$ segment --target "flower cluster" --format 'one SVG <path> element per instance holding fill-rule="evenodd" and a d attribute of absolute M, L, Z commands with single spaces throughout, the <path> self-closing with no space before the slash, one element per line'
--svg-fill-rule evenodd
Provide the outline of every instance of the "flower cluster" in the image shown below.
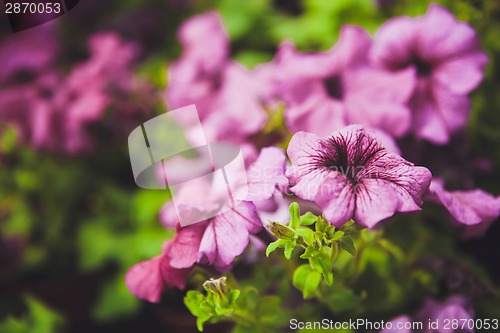
<path fill-rule="evenodd" d="M 164 286 L 185 287 L 189 272 L 195 264 L 209 264 L 221 271 L 229 269 L 235 260 L 256 237 L 252 236 L 270 219 L 281 222 L 282 213 L 291 200 L 300 202 L 303 208 L 323 216 L 333 226 L 339 228 L 351 220 L 363 227 L 372 229 L 395 214 L 420 211 L 425 200 L 441 205 L 449 211 L 454 221 L 466 227 L 465 236 L 481 235 L 500 214 L 500 199 L 481 190 L 446 191 L 441 176 L 422 166 L 417 166 L 404 158 L 409 153 L 398 143 L 408 139 L 438 146 L 451 143 L 454 134 L 464 129 L 470 109 L 468 94 L 481 83 L 488 57 L 481 49 L 474 30 L 439 5 L 431 5 L 425 15 L 416 18 L 402 17 L 392 19 L 383 24 L 373 37 L 361 28 L 349 25 L 342 28 L 338 42 L 329 50 L 302 54 L 289 40 L 282 43 L 272 61 L 250 70 L 230 59 L 228 35 L 218 14 L 211 12 L 190 18 L 179 28 L 178 37 L 183 47 L 181 57 L 169 66 L 165 101 L 170 110 L 195 103 L 208 141 L 229 141 L 240 145 L 245 153 L 249 192 L 240 205 L 229 211 L 191 226 L 179 227 L 173 203 L 168 202 L 160 215 L 164 226 L 176 230 L 176 235 L 166 243 L 162 255 L 132 267 L 125 278 L 128 288 L 139 297 L 158 303 Z M 212 184 L 195 183 L 183 188 L 181 197 L 186 199 L 182 209 L 195 214 L 211 208 L 198 204 L 198 198 L 211 194 L 217 206 L 217 191 Z M 279 138 L 264 135 L 270 122 L 278 116 L 284 109 L 282 122 L 288 131 L 278 133 Z M 186 128 L 187 137 L 195 146 L 203 142 L 190 131 L 192 124 L 178 115 L 177 121 Z M 281 148 L 273 147 L 277 140 L 287 147 L 287 157 Z"/>
<path fill-rule="evenodd" d="M 83 152 L 93 148 L 95 144 L 88 126 L 104 119 L 107 108 L 114 106 L 118 115 L 112 119 L 115 127 L 125 132 L 129 131 L 127 124 L 131 120 L 146 116 L 144 111 L 132 105 L 125 97 L 140 93 L 147 88 L 135 78 L 130 68 L 138 54 L 137 46 L 125 42 L 114 32 L 101 32 L 91 36 L 88 42 L 89 58 L 81 63 L 76 63 L 67 74 L 55 67 L 58 53 L 58 43 L 53 31 L 34 29 L 17 34 L 4 41 L 0 47 L 0 58 L 4 65 L 0 74 L 0 122 L 12 125 L 17 129 L 20 139 L 36 149 L 71 154 Z"/>

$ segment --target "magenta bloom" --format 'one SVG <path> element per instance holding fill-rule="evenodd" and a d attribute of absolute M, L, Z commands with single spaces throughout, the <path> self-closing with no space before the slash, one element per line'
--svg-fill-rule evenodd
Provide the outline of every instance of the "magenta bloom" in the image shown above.
<path fill-rule="evenodd" d="M 161 295 L 165 287 L 176 287 L 184 290 L 191 268 L 176 269 L 171 266 L 169 256 L 172 255 L 182 255 L 182 253 L 175 253 L 176 250 L 174 246 L 176 239 L 165 242 L 162 254 L 149 260 L 138 263 L 129 269 L 125 277 L 125 283 L 132 294 L 139 298 L 155 303 L 160 301 Z"/>
<path fill-rule="evenodd" d="M 103 118 L 105 109 L 115 101 L 119 104 L 125 100 L 124 96 L 139 88 L 129 67 L 137 52 L 135 45 L 123 42 L 117 34 L 104 32 L 93 35 L 89 40 L 90 58 L 83 62 L 76 64 L 70 71 L 66 77 L 43 61 L 48 61 L 48 55 L 33 55 L 33 61 L 22 64 L 19 60 L 9 62 L 13 66 L 17 66 L 17 72 L 34 76 L 31 80 L 17 82 L 15 78 L 19 75 L 13 68 L 9 69 L 14 78 L 5 83 L 7 88 L 0 90 L 0 120 L 14 125 L 19 131 L 21 138 L 37 149 L 74 154 L 88 150 L 94 146 L 87 127 Z M 121 127 L 121 121 L 137 115 L 138 111 L 129 112 L 126 107 L 117 107 L 120 118 L 113 125 L 115 129 Z M 21 53 L 22 48 L 15 43 L 17 53 Z M 20 59 L 28 59 L 30 55 L 22 55 Z M 29 46 L 24 52 L 32 52 Z M 48 68 L 41 68 L 43 63 Z"/>
<path fill-rule="evenodd" d="M 174 245 L 176 251 L 169 256 L 172 267 L 179 269 L 192 267 L 195 263 L 214 265 L 218 269 L 223 271 L 229 268 L 236 257 L 243 253 L 249 242 L 250 235 L 259 232 L 262 226 L 253 203 L 244 201 L 213 217 L 185 227 L 180 227 L 177 214 L 201 216 L 212 216 L 206 212 L 219 211 L 221 205 L 225 205 L 225 201 L 221 199 L 228 193 L 224 182 L 215 179 L 212 185 L 202 179 L 192 181 L 184 184 L 175 197 L 175 202 L 169 201 L 162 209 L 160 216 L 162 224 L 167 228 L 176 228 L 177 232 Z M 207 194 L 211 200 L 207 201 Z"/>
<path fill-rule="evenodd" d="M 474 319 L 474 312 L 469 308 L 466 299 L 460 296 L 454 296 L 447 299 L 447 300 L 441 303 L 431 299 L 426 300 L 422 309 L 416 316 L 417 320 L 424 322 L 439 320 L 440 323 L 443 323 L 445 319 L 451 320 L 458 319 L 456 320 L 466 319 L 464 320 Z M 439 333 L 445 333 L 450 332 L 450 329 L 446 329 L 441 325 L 437 331 Z M 436 331 L 424 326 L 423 333 L 432 333 Z M 474 330 L 465 326 L 463 332 L 474 332 Z"/>
<path fill-rule="evenodd" d="M 430 184 L 431 174 L 427 168 L 415 166 L 401 157 L 386 150 L 377 139 L 369 135 L 361 126 L 352 125 L 344 128 L 323 139 L 313 134 L 301 132 L 294 135 L 288 147 L 288 153 L 292 166 L 286 172 L 292 185 L 291 190 L 302 199 L 313 201 L 322 209 L 325 217 L 335 226 L 341 226 L 350 219 L 354 219 L 358 224 L 370 228 L 382 220 L 391 216 L 396 212 L 408 212 L 420 210 L 422 202 L 421 197 Z"/>
<path fill-rule="evenodd" d="M 275 147 L 267 147 L 262 149 L 258 158 L 249 168 L 247 173 L 248 179 L 248 193 L 245 199 L 249 201 L 259 201 L 272 198 L 276 194 L 281 194 L 285 192 L 288 186 L 288 180 L 285 175 L 286 163 L 286 155 L 282 149 Z"/>
<path fill-rule="evenodd" d="M 221 18 L 217 12 L 210 12 L 190 18 L 179 29 L 178 37 L 183 47 L 183 51 L 180 58 L 169 67 L 169 82 L 165 95 L 166 102 L 169 109 L 175 109 L 195 103 L 208 141 L 219 140 L 241 143 L 246 142 L 249 135 L 257 133 L 263 126 L 267 120 L 267 114 L 262 105 L 268 93 L 270 82 L 267 75 L 262 75 L 262 71 L 249 71 L 241 65 L 232 61 L 229 57 L 229 40 Z M 178 117 L 177 121 L 188 128 L 192 125 L 189 120 Z M 193 143 L 197 143 L 193 138 L 189 138 Z"/>
<path fill-rule="evenodd" d="M 450 134 L 464 127 L 470 110 L 470 103 L 467 95 L 483 80 L 483 70 L 487 62 L 487 57 L 481 48 L 474 29 L 465 23 L 457 21 L 449 11 L 439 5 L 431 4 L 426 15 L 417 18 L 401 17 L 392 19 L 383 24 L 376 34 L 371 56 L 374 62 L 383 68 L 396 72 L 414 69 L 417 82 L 409 104 L 413 114 L 412 129 L 417 136 L 437 144 L 443 144 L 448 142 Z"/>
<path fill-rule="evenodd" d="M 414 70 L 410 68 L 404 71 L 393 73 L 371 67 L 367 58 L 371 45 L 370 35 L 359 27 L 346 26 L 341 29 L 339 42 L 331 49 L 323 53 L 307 54 L 300 54 L 291 43 L 286 42 L 281 45 L 275 60 L 277 74 L 278 90 L 286 106 L 285 116 L 288 127 L 294 132 L 302 130 L 322 136 L 326 136 L 348 124 L 360 124 L 368 128 L 376 128 L 396 137 L 404 136 L 410 125 L 410 112 L 406 105 L 414 88 Z"/>
<path fill-rule="evenodd" d="M 496 197 L 479 189 L 467 191 L 449 191 L 445 190 L 443 180 L 439 179 L 433 179 L 429 189 L 430 195 L 430 200 L 440 204 L 445 207 L 453 218 L 458 224 L 467 226 L 465 232 L 465 236 L 471 237 L 476 236 L 481 236 L 500 215 L 500 197 Z"/>
<path fill-rule="evenodd" d="M 391 320 L 390 322 L 386 324 L 386 328 L 380 331 L 380 333 L 412 333 L 412 331 L 411 327 L 413 321 L 412 321 L 411 317 L 404 315 L 402 316 L 401 316 Z"/>
<path fill-rule="evenodd" d="M 249 168 L 247 172 L 248 192 L 244 200 L 253 201 L 256 207 L 258 213 L 263 223 L 270 221 L 283 222 L 289 221 L 289 212 L 288 208 L 290 204 L 283 196 L 287 191 L 289 182 L 285 174 L 286 166 L 286 155 L 282 149 L 275 147 L 266 147 L 261 150 L 260 154 L 254 163 Z"/>
<path fill-rule="evenodd" d="M 456 331 L 450 328 L 445 328 L 444 324 L 445 320 L 459 320 L 457 321 L 464 320 L 474 319 L 474 314 L 463 297 L 459 296 L 454 296 L 441 303 L 431 299 L 426 300 L 423 307 L 413 319 L 406 315 L 395 318 L 386 324 L 386 328 L 379 333 L 410 333 L 415 332 L 432 333 L 436 332 L 441 333 L 455 332 Z M 464 330 L 460 329 L 460 332 L 474 332 L 474 330 L 467 327 L 467 325 L 464 325 Z M 429 323 L 435 323 L 437 319 L 439 324 L 438 327 L 429 328 Z M 423 325 L 421 329 L 413 326 L 420 321 Z"/>

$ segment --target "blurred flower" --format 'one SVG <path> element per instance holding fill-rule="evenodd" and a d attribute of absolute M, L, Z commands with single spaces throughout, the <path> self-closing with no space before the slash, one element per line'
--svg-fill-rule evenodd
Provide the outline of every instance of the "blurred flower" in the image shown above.
<path fill-rule="evenodd" d="M 429 199 L 442 205 L 446 208 L 455 221 L 459 224 L 467 226 L 465 233 L 466 237 L 482 236 L 489 227 L 500 215 L 500 197 L 496 197 L 479 189 L 467 191 L 446 191 L 444 187 L 444 181 L 441 179 L 433 179 L 429 189 L 430 194 Z"/>
<path fill-rule="evenodd" d="M 165 286 L 170 287 L 176 287 L 184 290 L 191 268 L 176 269 L 171 266 L 169 256 L 176 249 L 172 247 L 174 241 L 167 241 L 164 245 L 163 252 L 161 255 L 139 263 L 129 269 L 125 277 L 125 283 L 132 294 L 139 298 L 155 303 L 160 301 L 161 295 Z M 178 253 L 174 255 L 182 255 L 182 253 Z"/>
<path fill-rule="evenodd" d="M 406 316 L 408 315 L 404 315 L 393 319 L 388 323 L 387 322 L 386 327 L 389 326 L 392 328 L 387 328 L 382 330 L 380 333 L 412 333 L 412 329 L 410 328 L 413 322 L 411 318 L 412 317 Z"/>
<path fill-rule="evenodd" d="M 0 62 L 2 65 L 0 68 L 0 82 L 2 86 L 11 83 L 21 83 L 32 80 L 40 73 L 45 71 L 54 61 L 58 51 L 59 46 L 55 37 L 51 29 L 44 29 L 38 26 L 37 28 L 19 32 L 4 40 L 0 45 Z"/>
<path fill-rule="evenodd" d="M 248 193 L 245 199 L 249 201 L 259 201 L 269 199 L 275 194 L 282 194 L 287 190 L 288 184 L 288 180 L 285 175 L 286 161 L 286 155 L 282 149 L 275 147 L 268 147 L 262 149 L 258 158 L 250 167 L 247 173 L 248 177 Z"/>
<path fill-rule="evenodd" d="M 402 70 L 414 69 L 417 82 L 411 98 L 409 104 L 413 114 L 412 129 L 418 137 L 425 139 L 437 144 L 444 144 L 448 142 L 450 134 L 464 128 L 470 109 L 470 103 L 467 95 L 483 80 L 483 69 L 487 63 L 487 57 L 481 48 L 475 32 L 472 27 L 462 22 L 457 21 L 445 8 L 435 4 L 431 4 L 426 14 L 419 18 L 401 17 L 392 19 L 383 24 L 376 33 L 374 46 L 371 51 L 371 59 L 381 67 L 396 73 Z"/>
<path fill-rule="evenodd" d="M 338 44 L 324 53 L 300 54 L 290 42 L 281 43 L 276 59 L 276 78 L 280 94 L 286 105 L 285 117 L 289 128 L 294 132 L 302 130 L 324 136 L 348 124 L 361 124 L 368 128 L 377 128 L 397 137 L 404 135 L 410 126 L 410 111 L 405 105 L 409 98 L 414 87 L 413 68 L 395 74 L 371 67 L 368 61 L 367 55 L 371 46 L 371 40 L 367 32 L 355 26 L 345 26 L 341 29 Z"/>
<path fill-rule="evenodd" d="M 333 133 L 329 138 L 321 139 L 312 133 L 300 132 L 294 135 L 288 147 L 288 155 L 293 165 L 286 172 L 292 186 L 291 190 L 300 198 L 313 201 L 322 209 L 325 216 L 333 225 L 340 226 L 352 218 L 359 224 L 370 228 L 382 220 L 391 216 L 396 212 L 408 212 L 420 210 L 422 194 L 428 189 L 432 175 L 425 167 L 416 167 L 411 163 L 385 149 L 377 139 L 369 135 L 361 126 L 351 125 Z"/>
<path fill-rule="evenodd" d="M 0 45 L 0 60 L 2 64 L 0 71 L 0 122 L 7 123 L 15 127 L 19 134 L 20 139 L 26 141 L 32 141 L 44 131 L 44 123 L 38 123 L 38 118 L 48 112 L 50 97 L 59 80 L 58 75 L 51 71 L 51 66 L 56 58 L 58 49 L 58 43 L 51 29 L 36 28 L 20 32 L 5 40 Z"/>
<path fill-rule="evenodd" d="M 288 190 L 288 179 L 285 174 L 286 166 L 286 157 L 285 153 L 282 149 L 275 147 L 266 147 L 261 150 L 260 154 L 254 163 L 249 167 L 247 172 L 248 182 L 248 192 L 244 200 L 253 201 L 255 205 L 261 221 L 265 224 L 269 221 L 276 221 L 282 223 L 286 222 L 289 218 L 288 203 L 283 196 Z"/>
<path fill-rule="evenodd" d="M 454 296 L 447 299 L 447 300 L 441 303 L 431 299 L 426 300 L 422 309 L 416 316 L 417 319 L 423 322 L 433 321 L 437 320 L 441 323 L 443 323 L 445 319 L 452 320 L 456 319 L 459 320 L 466 320 L 474 318 L 474 313 L 468 306 L 466 299 L 461 296 Z M 441 325 L 437 331 L 439 333 L 445 333 L 450 331 Z M 422 332 L 429 333 L 435 332 L 424 325 L 424 326 L 424 331 Z M 463 332 L 473 332 L 473 330 L 464 325 Z"/>
<path fill-rule="evenodd" d="M 423 307 L 413 319 L 409 316 L 400 316 L 390 321 L 392 329 L 387 328 L 381 331 L 381 333 L 405 333 L 418 332 L 431 333 L 435 332 L 444 333 L 456 331 L 450 327 L 446 329 L 444 324 L 445 320 L 465 320 L 473 319 L 474 315 L 472 310 L 468 308 L 467 302 L 462 296 L 454 296 L 441 303 L 431 299 L 426 300 Z M 460 332 L 474 332 L 474 330 L 465 325 L 464 326 L 460 325 Z M 422 329 L 411 329 L 416 322 L 420 322 L 423 326 Z M 438 319 L 439 326 L 430 329 L 429 325 L 436 322 Z"/>
<path fill-rule="evenodd" d="M 180 58 L 169 67 L 169 82 L 165 96 L 168 107 L 174 109 L 193 104 L 196 104 L 208 141 L 223 140 L 238 143 L 245 143 L 250 135 L 259 131 L 264 125 L 267 119 L 267 115 L 262 104 L 267 92 L 266 88 L 269 84 L 268 76 L 261 75 L 261 71 L 249 71 L 241 65 L 230 60 L 229 55 L 229 41 L 220 16 L 215 11 L 189 18 L 179 29 L 178 37 L 183 47 L 183 51 Z M 186 119 L 178 118 L 179 123 L 189 128 L 192 124 Z M 197 143 L 196 138 L 190 138 L 192 142 Z"/>
<path fill-rule="evenodd" d="M 102 32 L 94 35 L 89 39 L 90 58 L 86 61 L 75 65 L 65 77 L 46 62 L 46 68 L 35 68 L 39 72 L 30 82 L 9 83 L 0 92 L 0 120 L 14 125 L 19 130 L 22 139 L 37 149 L 74 154 L 91 149 L 94 143 L 88 130 L 88 125 L 95 123 L 103 118 L 106 108 L 113 104 L 116 108 L 116 113 L 121 114 L 120 119 L 116 119 L 115 127 L 121 127 L 121 121 L 134 116 L 129 112 L 130 108 L 125 105 L 123 96 L 142 89 L 129 69 L 138 51 L 134 45 L 123 42 L 118 35 L 110 32 Z M 26 68 L 30 68 L 42 60 L 28 62 Z M 35 55 L 35 59 L 47 58 L 47 56 L 39 57 Z M 21 68 L 25 68 L 19 63 L 15 64 Z M 30 51 L 29 45 L 26 52 Z"/>
<path fill-rule="evenodd" d="M 184 184 L 175 197 L 175 202 L 169 201 L 162 209 L 160 218 L 164 226 L 168 228 L 176 227 L 177 233 L 173 245 L 176 250 L 169 255 L 171 266 L 178 269 L 191 267 L 196 263 L 213 265 L 219 270 L 223 271 L 228 269 L 236 257 L 243 253 L 249 242 L 250 235 L 259 232 L 262 226 L 253 203 L 243 201 L 211 218 L 181 228 L 178 222 L 178 213 L 187 216 L 204 216 L 208 212 L 221 209 L 223 193 L 227 196 L 227 189 L 224 182 L 215 180 L 212 185 L 200 179 Z M 212 200 L 207 202 L 207 194 Z M 220 189 L 218 184 L 222 184 Z"/>
<path fill-rule="evenodd" d="M 169 255 L 171 266 L 175 268 L 187 268 L 197 263 L 213 265 L 220 271 L 224 271 L 230 268 L 236 256 L 241 255 L 249 243 L 249 235 L 258 232 L 262 226 L 253 204 L 249 202 L 241 202 L 235 207 L 203 222 L 198 223 L 184 227 L 178 227 L 177 230 L 176 240 L 173 246 L 177 249 Z"/>

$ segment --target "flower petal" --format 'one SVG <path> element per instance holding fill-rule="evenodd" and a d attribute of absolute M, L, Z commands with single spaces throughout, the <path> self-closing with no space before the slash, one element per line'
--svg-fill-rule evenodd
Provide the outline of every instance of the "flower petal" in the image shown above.
<path fill-rule="evenodd" d="M 209 264 L 213 265 L 220 270 L 225 270 L 232 264 L 236 256 L 240 255 L 248 245 L 249 241 L 249 231 L 254 232 L 260 229 L 262 226 L 255 211 L 255 207 L 250 202 L 241 202 L 236 208 L 225 212 L 211 219 L 203 235 L 199 249 L 199 260 L 207 259 Z"/>
<path fill-rule="evenodd" d="M 263 148 L 258 158 L 250 167 L 248 171 L 248 194 L 245 200 L 256 201 L 270 199 L 277 190 L 280 192 L 286 190 L 288 185 L 288 180 L 285 175 L 286 157 L 284 152 L 282 149 L 274 147 L 266 147 L 268 148 Z"/>
<path fill-rule="evenodd" d="M 160 263 L 162 259 L 162 256 L 157 256 L 152 259 L 141 262 L 131 267 L 126 274 L 125 279 L 125 283 L 132 294 L 139 298 L 147 300 L 150 302 L 156 303 L 160 301 L 161 296 L 163 289 L 163 281 L 160 272 Z"/>
<path fill-rule="evenodd" d="M 207 222 L 202 222 L 183 227 L 178 226 L 177 232 L 172 242 L 171 248 L 167 255 L 171 266 L 178 269 L 192 267 L 198 259 L 198 254 L 203 234 L 207 226 Z"/>

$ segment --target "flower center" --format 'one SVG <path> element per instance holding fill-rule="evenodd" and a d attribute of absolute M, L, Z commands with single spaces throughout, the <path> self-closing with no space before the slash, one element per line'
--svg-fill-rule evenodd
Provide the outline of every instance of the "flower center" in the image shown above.
<path fill-rule="evenodd" d="M 340 75 L 336 75 L 326 79 L 323 83 L 328 95 L 333 98 L 338 100 L 342 100 L 344 96 L 344 89 L 342 79 Z"/>
<path fill-rule="evenodd" d="M 375 161 L 384 149 L 374 140 L 370 140 L 365 134 L 361 134 L 355 141 L 344 136 L 332 137 L 321 141 L 321 148 L 318 152 L 318 154 L 314 159 L 314 164 L 316 168 L 325 168 L 330 170 L 339 172 L 354 183 L 358 182 L 362 178 L 367 177 L 367 167 L 371 163 Z"/>
<path fill-rule="evenodd" d="M 421 77 L 422 76 L 428 76 L 432 71 L 432 66 L 427 62 L 417 58 L 414 58 L 411 63 L 414 65 L 417 71 L 417 75 Z"/>

